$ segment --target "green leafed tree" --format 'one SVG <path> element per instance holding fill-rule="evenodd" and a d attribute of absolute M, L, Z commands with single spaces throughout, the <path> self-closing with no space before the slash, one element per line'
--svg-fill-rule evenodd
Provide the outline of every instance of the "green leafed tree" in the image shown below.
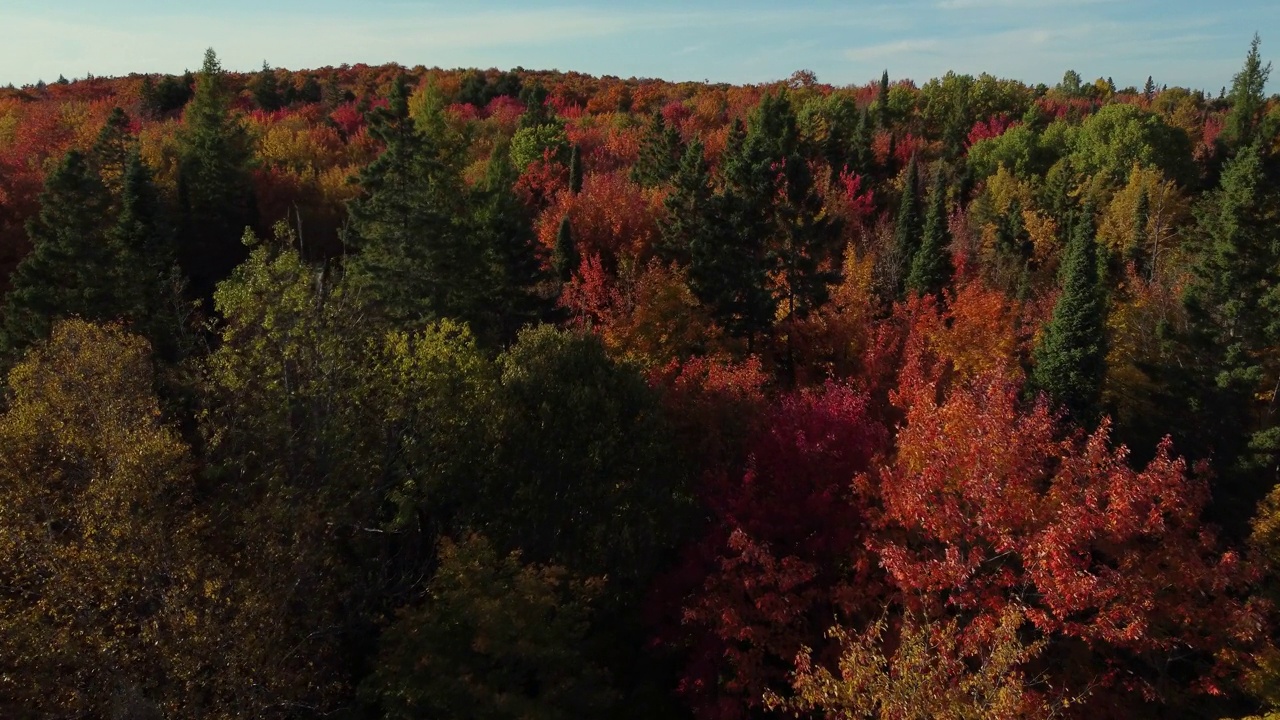
<path fill-rule="evenodd" d="M 174 430 L 161 423 L 147 342 L 113 325 L 102 326 L 74 319 L 57 323 L 48 342 L 37 345 L 9 374 L 10 398 L 0 420 L 0 642 L 0 715 L 21 720 L 55 717 L 112 717 L 113 708 L 128 704 L 143 717 L 197 717 L 197 700 L 213 693 L 207 681 L 222 668 L 211 646 L 200 643 L 210 632 L 206 608 L 217 603 L 220 578 L 197 542 L 199 520 L 191 455 Z"/>
<path fill-rule="evenodd" d="M 568 720 L 609 715 L 615 698 L 605 672 L 592 662 L 586 651 L 594 596 L 599 592 L 599 581 L 576 579 L 559 566 L 523 563 L 519 553 L 501 554 L 483 536 L 472 535 L 457 543 L 442 539 L 437 569 L 420 604 L 402 609 L 382 635 L 375 669 L 362 688 L 365 696 L 381 708 L 383 718 L 408 720 L 423 717 L 463 716 L 480 720 Z"/>
<path fill-rule="evenodd" d="M 1212 449 L 1223 482 L 1232 481 L 1236 487 L 1222 487 L 1221 495 L 1239 499 L 1246 508 L 1276 482 L 1274 462 L 1280 443 L 1270 394 L 1280 370 L 1272 350 L 1280 340 L 1280 324 L 1276 320 L 1280 299 L 1275 277 L 1280 256 L 1280 192 L 1269 178 L 1257 146 L 1245 146 L 1224 168 L 1218 189 L 1208 194 L 1196 209 L 1198 227 L 1192 277 L 1183 297 L 1188 313 L 1195 370 L 1189 397 L 1201 420 L 1191 432 L 1198 437 L 1197 447 Z"/>

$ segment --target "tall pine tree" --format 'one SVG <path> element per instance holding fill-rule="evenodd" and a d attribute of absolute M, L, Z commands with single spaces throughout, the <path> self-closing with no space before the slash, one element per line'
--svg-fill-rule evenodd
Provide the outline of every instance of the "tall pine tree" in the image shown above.
<path fill-rule="evenodd" d="M 908 289 L 915 294 L 938 294 L 950 282 L 954 272 L 950 250 L 951 238 L 948 222 L 945 177 L 941 165 L 935 175 L 928 208 L 924 223 L 921 243 L 914 255 L 906 283 Z"/>
<path fill-rule="evenodd" d="M 40 212 L 25 226 L 33 249 L 14 272 L 4 306 L 3 347 L 9 363 L 32 343 L 46 338 L 56 320 L 74 315 L 96 320 L 111 312 L 106 246 L 103 235 L 103 225 L 110 199 L 85 155 L 72 149 L 47 178 L 40 199 Z"/>
<path fill-rule="evenodd" d="M 1093 425 L 1101 416 L 1100 398 L 1106 367 L 1106 301 L 1102 290 L 1094 222 L 1094 207 L 1090 202 L 1077 219 L 1071 241 L 1066 250 L 1061 273 L 1062 288 L 1051 319 L 1034 351 L 1034 367 L 1030 378 L 1032 387 L 1047 394 L 1053 402 L 1064 408 L 1072 420 L 1083 425 Z"/>
<path fill-rule="evenodd" d="M 386 147 L 380 156 L 364 168 L 357 179 L 363 193 L 349 204 L 351 220 L 347 242 L 358 251 L 349 262 L 350 275 L 372 300 L 377 312 L 392 325 L 403 326 L 444 317 L 456 318 L 474 325 L 483 325 L 489 302 L 486 257 L 478 235 L 471 230 L 467 205 L 468 196 L 461 178 L 460 151 L 447 135 L 425 133 L 419 128 L 440 125 L 441 118 L 409 116 L 409 92 L 403 77 L 394 83 L 386 106 L 370 113 L 370 133 Z M 426 102 L 427 112 L 441 112 Z"/>
<path fill-rule="evenodd" d="M 894 277 L 894 295 L 901 297 L 906 286 L 906 279 L 909 274 L 920 243 L 923 227 L 920 212 L 920 204 L 918 172 L 918 160 L 914 155 L 907 166 L 899 203 L 895 226 L 893 254 L 895 270 Z"/>
<path fill-rule="evenodd" d="M 489 259 L 490 288 L 488 292 L 493 316 L 490 328 L 476 328 L 477 337 L 486 338 L 494 333 L 503 344 L 513 341 L 520 328 L 542 317 L 548 304 L 540 289 L 546 278 L 530 213 L 512 191 L 518 175 L 510 159 L 509 142 L 499 143 L 492 151 L 484 179 L 474 194 L 474 232 L 478 233 L 478 244 Z"/>
<path fill-rule="evenodd" d="M 1271 63 L 1263 64 L 1259 53 L 1260 39 L 1256 34 L 1252 41 L 1243 68 L 1234 77 L 1229 97 L 1231 108 L 1223 132 L 1225 139 L 1235 147 L 1240 148 L 1253 143 L 1257 136 L 1262 117 L 1266 110 L 1265 89 L 1271 68 Z"/>
<path fill-rule="evenodd" d="M 1240 504 L 1236 509 L 1249 515 L 1253 502 L 1278 480 L 1275 467 L 1280 435 L 1269 394 L 1280 376 L 1280 368 L 1270 349 L 1280 344 L 1280 285 L 1276 276 L 1280 261 L 1280 192 L 1268 177 L 1257 145 L 1246 146 L 1224 167 L 1219 189 L 1209 194 L 1196 209 L 1199 230 L 1191 280 L 1184 295 L 1191 331 L 1188 341 L 1194 373 L 1186 394 L 1198 419 L 1191 440 L 1205 452 L 1212 451 L 1223 485 L 1220 495 Z"/>
<path fill-rule="evenodd" d="M 662 113 L 654 113 L 649 127 L 641 143 L 638 157 L 630 172 L 631 181 L 646 187 L 655 187 L 670 181 L 679 170 L 684 152 L 684 146 L 679 133 L 676 128 L 668 124 Z"/>
<path fill-rule="evenodd" d="M 178 163 L 178 182 L 180 261 L 191 280 L 193 292 L 200 298 L 211 297 L 214 287 L 248 254 L 240 241 L 246 228 L 257 220 L 249 172 L 252 150 L 247 131 L 231 111 L 231 96 L 224 73 L 214 51 L 208 49 L 196 83 L 194 97 L 187 106 L 184 124 L 179 136 Z"/>

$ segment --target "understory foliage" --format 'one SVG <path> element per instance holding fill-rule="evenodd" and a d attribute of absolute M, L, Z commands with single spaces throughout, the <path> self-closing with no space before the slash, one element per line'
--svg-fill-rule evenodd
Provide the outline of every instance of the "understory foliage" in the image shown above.
<path fill-rule="evenodd" d="M 1070 718 L 1259 717 L 1280 708 L 1280 415 L 1280 103 L 1263 95 L 1270 72 L 1257 39 L 1221 98 L 1149 81 L 1141 91 L 1069 73 L 1054 88 L 955 72 L 920 84 L 884 73 L 862 85 L 830 86 L 804 70 L 777 84 L 732 86 L 540 72 L 367 66 L 230 73 L 210 50 L 197 74 L 88 79 L 0 90 L 0 715 L 6 718 L 212 719 L 553 718 Z"/>

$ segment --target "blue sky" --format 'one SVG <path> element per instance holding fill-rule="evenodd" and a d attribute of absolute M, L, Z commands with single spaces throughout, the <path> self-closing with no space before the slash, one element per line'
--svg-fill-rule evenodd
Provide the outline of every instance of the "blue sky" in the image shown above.
<path fill-rule="evenodd" d="M 750 83 L 787 78 L 795 69 L 812 69 L 821 81 L 845 86 L 878 78 L 882 69 L 920 82 L 952 70 L 1054 84 L 1071 68 L 1087 79 L 1110 75 L 1119 86 L 1141 85 L 1149 74 L 1159 83 L 1217 90 L 1240 68 L 1253 32 L 1263 33 L 1263 59 L 1280 56 L 1280 2 L 1267 0 L 944 0 L 768 2 L 737 0 L 610 2 L 584 0 L 456 3 L 403 0 L 230 0 L 200 5 L 157 0 L 3 0 L 0 10 L 0 84 L 138 72 L 177 72 L 199 66 L 205 48 L 213 46 L 229 70 L 255 70 L 262 62 L 293 69 L 362 62 L 449 67 L 483 67 L 575 70 L 594 74 Z"/>

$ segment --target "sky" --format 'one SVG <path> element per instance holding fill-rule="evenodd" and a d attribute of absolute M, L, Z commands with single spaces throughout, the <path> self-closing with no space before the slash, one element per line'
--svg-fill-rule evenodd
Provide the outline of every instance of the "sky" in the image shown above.
<path fill-rule="evenodd" d="M 1280 1 L 1262 0 L 947 0 L 764 2 L 757 0 L 647 0 L 641 4 L 610 0 L 429 2 L 413 0 L 235 0 L 200 4 L 157 0 L 0 0 L 0 84 L 149 72 L 177 73 L 200 66 L 205 48 L 214 47 L 226 69 L 247 72 L 268 64 L 293 70 L 343 64 L 396 62 L 406 66 L 553 69 L 603 75 L 754 84 L 787 78 L 800 68 L 815 72 L 820 81 L 839 86 L 867 83 L 887 69 L 892 77 L 922 82 L 951 70 L 1053 85 L 1071 68 L 1087 80 L 1110 76 L 1119 87 L 1142 86 L 1149 75 L 1158 83 L 1217 92 L 1240 68 L 1254 32 L 1262 33 L 1263 60 L 1280 55 Z M 1273 78 L 1267 92 L 1280 91 L 1280 78 Z"/>

